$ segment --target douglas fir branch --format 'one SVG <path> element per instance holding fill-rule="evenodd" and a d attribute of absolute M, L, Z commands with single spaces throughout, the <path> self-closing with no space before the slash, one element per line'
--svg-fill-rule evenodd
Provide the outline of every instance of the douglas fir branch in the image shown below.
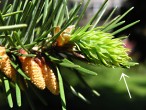
<path fill-rule="evenodd" d="M 72 72 L 73 72 L 88 89 L 90 88 L 93 94 L 98 93 L 93 90 L 89 86 L 86 81 L 81 75 L 97 75 L 97 73 L 90 68 L 91 64 L 93 66 L 105 65 L 104 66 L 112 68 L 118 67 L 125 68 L 130 68 L 138 63 L 133 62 L 131 58 L 127 53 L 129 50 L 125 48 L 121 37 L 115 39 L 115 35 L 128 28 L 138 23 L 139 20 L 133 22 L 127 25 L 123 26 L 125 22 L 123 19 L 133 8 L 133 7 L 128 10 L 124 13 L 114 18 L 111 17 L 115 12 L 115 8 L 107 18 L 104 23 L 99 26 L 99 22 L 103 15 L 105 11 L 107 6 L 108 0 L 104 1 L 101 7 L 93 17 L 81 27 L 79 24 L 81 20 L 82 20 L 90 0 L 85 3 L 84 7 L 82 7 L 82 4 L 78 3 L 70 10 L 67 5 L 70 0 L 13 0 L 12 4 L 9 4 L 9 0 L 5 0 L 5 3 L 2 10 L 0 12 L 0 83 L 4 84 L 5 90 L 8 95 L 7 96 L 8 103 L 10 107 L 13 107 L 13 101 L 11 89 L 14 88 L 16 92 L 16 97 L 17 105 L 21 107 L 21 91 L 25 92 L 26 96 L 30 96 L 29 95 L 28 91 L 35 89 L 34 93 L 40 90 L 44 91 L 48 89 L 52 94 L 60 96 L 63 110 L 66 110 L 66 106 L 65 95 L 64 87 L 67 87 L 74 94 L 83 99 L 83 96 L 77 92 L 69 82 L 70 78 L 66 78 L 65 74 L 70 75 L 69 71 L 62 71 L 62 67 Z M 79 63 L 79 62 L 86 64 L 86 66 Z M 113 32 L 114 28 L 118 29 Z M 29 107 L 32 107 L 32 102 Z"/>

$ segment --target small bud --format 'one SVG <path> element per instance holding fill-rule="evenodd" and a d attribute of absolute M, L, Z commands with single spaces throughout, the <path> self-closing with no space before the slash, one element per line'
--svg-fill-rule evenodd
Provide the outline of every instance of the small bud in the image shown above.
<path fill-rule="evenodd" d="M 76 26 L 72 25 L 68 27 L 60 34 L 60 36 L 56 39 L 57 45 L 57 46 L 61 47 L 68 43 L 70 39 L 70 35 L 72 31 L 75 27 Z M 56 27 L 54 33 L 56 34 L 60 31 L 60 27 Z"/>

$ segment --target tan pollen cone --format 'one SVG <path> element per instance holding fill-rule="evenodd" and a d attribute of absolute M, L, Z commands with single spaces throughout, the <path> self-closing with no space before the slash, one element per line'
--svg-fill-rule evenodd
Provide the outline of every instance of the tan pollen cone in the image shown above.
<path fill-rule="evenodd" d="M 19 57 L 20 61 L 22 64 L 22 68 L 25 73 L 28 77 L 30 77 L 31 82 L 38 88 L 42 90 L 45 89 L 46 85 L 45 84 L 45 80 L 43 76 L 42 71 L 40 67 L 34 60 L 34 58 L 30 57 Z M 25 51 L 24 53 L 26 54 Z"/>
<path fill-rule="evenodd" d="M 10 62 L 10 58 L 9 57 L 6 53 L 6 51 L 5 47 L 1 47 L 0 45 L 0 69 L 6 76 L 14 81 L 16 80 L 16 71 L 12 66 Z"/>
<path fill-rule="evenodd" d="M 41 59 L 41 63 L 39 63 L 40 68 L 41 67 L 43 75 L 44 75 L 44 77 L 47 89 L 50 90 L 51 93 L 55 95 L 58 95 L 59 93 L 59 85 L 56 77 L 54 72 L 53 71 L 49 66 L 49 64 L 48 66 L 43 58 Z"/>

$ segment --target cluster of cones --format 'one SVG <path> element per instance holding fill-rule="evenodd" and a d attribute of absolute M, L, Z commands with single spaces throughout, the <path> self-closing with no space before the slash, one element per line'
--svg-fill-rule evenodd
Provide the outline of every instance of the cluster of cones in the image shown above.
<path fill-rule="evenodd" d="M 38 88 L 42 90 L 45 90 L 43 89 L 48 88 L 52 94 L 57 95 L 59 94 L 59 88 L 57 79 L 53 71 L 45 61 L 45 59 L 43 58 L 38 58 L 22 56 L 19 56 L 19 61 L 20 59 L 22 69 L 27 76 L 30 77 L 31 82 Z M 6 53 L 6 51 L 5 47 L 1 47 L 0 45 L 0 71 L 4 73 L 6 76 L 14 81 L 16 80 L 16 76 L 17 70 L 16 70 L 12 67 L 11 62 L 9 57 Z M 21 49 L 18 51 L 22 54 L 28 54 L 25 50 Z"/>
<path fill-rule="evenodd" d="M 19 56 L 18 59 L 20 60 L 22 69 L 26 75 L 30 78 L 31 82 L 38 88 L 42 90 L 45 90 L 43 89 L 48 88 L 52 94 L 57 95 L 59 94 L 59 87 L 57 79 L 53 71 L 50 67 L 46 62 L 44 58 L 33 57 Z M 17 70 L 15 70 L 11 64 L 11 62 L 9 56 L 7 55 L 5 47 L 0 46 L 0 71 L 3 72 L 6 76 L 14 81 L 16 81 L 16 76 Z M 72 31 L 75 27 L 76 26 L 72 25 L 68 27 L 67 27 L 59 36 L 56 40 L 56 46 L 61 47 L 62 47 L 69 42 L 70 38 L 70 35 Z M 21 54 L 25 55 L 29 54 L 23 49 L 20 49 L 19 52 Z M 56 27 L 54 31 L 54 34 L 56 34 L 60 32 L 60 27 Z"/>

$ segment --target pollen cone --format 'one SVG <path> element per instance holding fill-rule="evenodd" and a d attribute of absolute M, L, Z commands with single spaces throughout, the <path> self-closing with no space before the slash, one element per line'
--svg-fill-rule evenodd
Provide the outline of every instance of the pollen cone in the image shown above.
<path fill-rule="evenodd" d="M 58 95 L 59 93 L 59 85 L 56 77 L 53 71 L 45 62 L 46 61 L 42 61 L 42 66 L 41 64 L 42 68 L 41 66 L 42 70 L 42 74 L 43 73 L 46 85 L 46 87 L 49 89 L 47 90 L 51 90 L 49 91 L 55 95 Z"/>
<path fill-rule="evenodd" d="M 9 56 L 6 54 L 6 51 L 5 47 L 1 47 L 0 45 L 0 69 L 6 76 L 14 81 L 16 80 L 16 72 L 14 68 L 12 66 L 10 62 Z"/>
<path fill-rule="evenodd" d="M 22 64 L 22 68 L 25 73 L 28 77 L 30 77 L 32 83 L 38 88 L 42 90 L 45 89 L 46 85 L 45 84 L 45 80 L 43 76 L 42 71 L 40 67 L 34 60 L 34 58 L 28 57 L 19 57 L 20 61 Z"/>

